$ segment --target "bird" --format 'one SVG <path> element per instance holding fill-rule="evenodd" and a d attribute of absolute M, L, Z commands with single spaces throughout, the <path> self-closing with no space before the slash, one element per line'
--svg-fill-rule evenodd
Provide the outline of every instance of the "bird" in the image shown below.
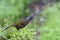
<path fill-rule="evenodd" d="M 12 24 L 8 26 L 1 31 L 3 31 L 7 29 L 12 26 L 16 28 L 18 30 L 23 28 L 27 26 L 25 25 L 29 25 L 27 24 L 32 20 L 34 16 L 30 16 L 22 20 L 19 20 L 19 21 Z"/>
<path fill-rule="evenodd" d="M 8 26 L 1 31 L 3 31 L 7 29 L 12 26 L 16 28 L 18 30 L 23 28 L 27 26 L 25 25 L 29 25 L 28 24 L 34 17 L 35 19 L 35 15 L 36 17 L 38 13 L 38 16 L 43 8 L 42 7 L 46 5 L 42 2 L 36 2 L 31 5 L 33 7 L 30 7 L 31 11 L 31 15 L 26 18 L 22 20 L 20 20 Z M 33 12 L 32 13 L 32 11 L 33 11 Z"/>

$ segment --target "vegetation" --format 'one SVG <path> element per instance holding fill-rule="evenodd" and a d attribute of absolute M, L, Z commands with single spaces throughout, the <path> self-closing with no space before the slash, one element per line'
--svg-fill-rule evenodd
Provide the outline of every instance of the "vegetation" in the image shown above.
<path fill-rule="evenodd" d="M 26 17 L 27 16 L 30 14 L 29 11 L 29 10 L 28 8 L 25 12 L 27 13 L 24 14 L 24 9 L 25 5 L 28 6 L 31 1 L 29 0 L 24 0 L 26 1 L 22 0 L 0 0 L 0 28 L 1 30 L 7 26 L 17 21 L 18 20 L 19 20 Z M 38 40 L 60 40 L 60 30 L 59 32 L 60 28 L 59 30 L 60 26 L 60 3 L 56 3 L 58 4 L 55 4 L 51 7 L 47 6 L 49 7 L 45 8 L 45 10 L 43 11 L 41 15 L 44 16 L 45 19 L 43 20 L 45 20 L 41 26 L 40 28 L 39 26 L 40 31 L 39 29 L 40 33 L 39 37 L 38 35 Z M 37 39 L 35 33 L 36 35 L 36 29 L 38 26 L 36 23 L 37 20 L 34 20 L 34 22 L 33 26 L 30 22 L 27 26 L 27 28 L 20 29 L 19 31 L 17 30 L 15 29 L 17 28 L 12 27 L 3 32 L 0 32 L 0 40 L 36 40 Z M 26 16 L 24 16 L 25 14 Z"/>

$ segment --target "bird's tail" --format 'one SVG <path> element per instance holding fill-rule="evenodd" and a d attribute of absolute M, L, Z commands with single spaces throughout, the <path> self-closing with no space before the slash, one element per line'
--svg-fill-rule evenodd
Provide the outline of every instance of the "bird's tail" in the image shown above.
<path fill-rule="evenodd" d="M 2 30 L 2 32 L 9 28 L 11 25 L 8 26 Z"/>

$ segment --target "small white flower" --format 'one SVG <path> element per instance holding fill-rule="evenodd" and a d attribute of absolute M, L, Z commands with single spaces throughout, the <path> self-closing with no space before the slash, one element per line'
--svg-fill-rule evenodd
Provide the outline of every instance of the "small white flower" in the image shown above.
<path fill-rule="evenodd" d="M 43 22 L 44 20 L 43 16 L 42 18 L 41 16 L 40 21 Z"/>

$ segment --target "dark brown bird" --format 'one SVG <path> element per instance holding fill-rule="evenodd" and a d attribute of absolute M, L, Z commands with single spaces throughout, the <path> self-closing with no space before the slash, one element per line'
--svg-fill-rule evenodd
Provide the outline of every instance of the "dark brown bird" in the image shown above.
<path fill-rule="evenodd" d="M 1 31 L 3 31 L 12 26 L 15 27 L 16 27 L 17 30 L 21 29 L 25 27 L 26 27 L 26 26 L 33 18 L 33 16 L 31 16 L 27 17 L 27 18 L 17 22 L 13 24 L 8 26 L 4 29 Z"/>

